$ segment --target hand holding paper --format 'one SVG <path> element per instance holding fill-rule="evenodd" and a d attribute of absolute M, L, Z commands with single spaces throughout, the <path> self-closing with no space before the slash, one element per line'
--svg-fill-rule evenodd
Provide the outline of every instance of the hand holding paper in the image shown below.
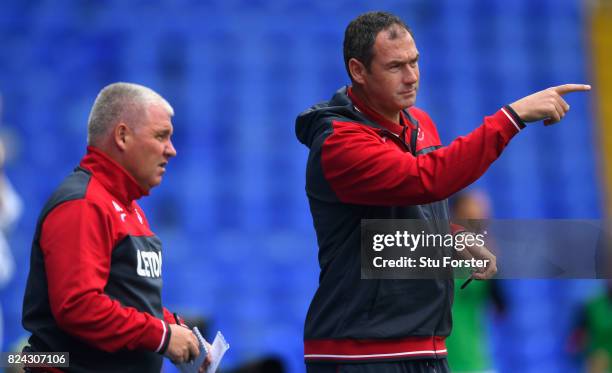
<path fill-rule="evenodd" d="M 229 345 L 225 340 L 224 336 L 218 331 L 212 344 L 213 345 L 208 345 L 206 341 L 201 334 L 197 327 L 193 327 L 193 332 L 198 340 L 199 343 L 200 353 L 197 358 L 191 361 L 177 365 L 178 369 L 183 373 L 198 373 L 205 362 L 207 356 L 210 356 L 210 364 L 205 369 L 205 373 L 215 373 L 225 353 L 229 349 Z"/>

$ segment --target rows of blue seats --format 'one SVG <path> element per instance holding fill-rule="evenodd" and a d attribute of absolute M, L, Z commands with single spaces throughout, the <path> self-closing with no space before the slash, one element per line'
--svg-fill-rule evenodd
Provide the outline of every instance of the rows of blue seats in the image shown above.
<path fill-rule="evenodd" d="M 305 148 L 294 139 L 293 124 L 296 114 L 314 102 L 329 98 L 335 89 L 347 83 L 342 56 L 343 28 L 352 17 L 372 7 L 364 1 L 240 1 L 82 2 L 12 1 L 0 4 L 0 91 L 4 94 L 6 127 L 18 135 L 19 143 L 11 144 L 19 152 L 7 171 L 26 202 L 26 211 L 12 241 L 19 271 L 1 297 L 7 323 L 5 344 L 24 334 L 18 323 L 30 241 L 37 213 L 54 186 L 73 168 L 84 151 L 87 113 L 99 88 L 116 80 L 130 80 L 152 86 L 166 96 L 175 108 L 175 144 L 180 155 L 171 163 L 165 181 L 143 205 L 166 247 L 164 300 L 171 307 L 211 317 L 233 343 L 227 362 L 230 366 L 264 353 L 280 353 L 292 371 L 301 371 L 301 329 L 307 306 L 317 282 L 316 244 L 304 191 Z M 433 115 L 445 143 L 479 125 L 484 116 L 534 90 L 569 81 L 586 81 L 588 76 L 584 33 L 584 11 L 579 1 L 408 1 L 380 0 L 375 8 L 394 11 L 406 19 L 413 29 L 421 55 L 422 81 L 418 104 Z M 599 217 L 601 200 L 595 161 L 594 126 L 587 96 L 570 97 L 572 112 L 564 124 L 552 130 L 539 127 L 521 133 L 477 185 L 491 192 L 496 216 L 510 218 Z M 530 349 L 516 342 L 496 353 L 506 369 L 526 371 L 530 365 L 554 372 L 561 350 L 549 341 L 559 339 L 551 328 L 531 332 L 532 324 L 546 321 L 566 296 L 576 300 L 577 294 L 567 295 L 563 286 L 527 283 L 508 287 L 509 297 L 536 306 L 516 307 L 504 330 L 506 341 L 526 341 L 526 346 L 548 345 L 543 363 Z"/>

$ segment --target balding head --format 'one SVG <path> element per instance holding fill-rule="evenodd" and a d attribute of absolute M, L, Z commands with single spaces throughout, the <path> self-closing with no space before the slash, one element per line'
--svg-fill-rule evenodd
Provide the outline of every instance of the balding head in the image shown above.
<path fill-rule="evenodd" d="M 114 127 L 119 123 L 123 123 L 132 128 L 136 127 L 145 120 L 148 114 L 148 108 L 152 105 L 160 105 L 170 116 L 174 116 L 174 111 L 170 104 L 162 97 L 151 89 L 141 85 L 131 83 L 117 82 L 109 85 L 103 88 L 98 95 L 95 101 L 89 116 L 88 125 L 88 136 L 87 141 L 88 145 L 99 146 L 111 135 Z"/>

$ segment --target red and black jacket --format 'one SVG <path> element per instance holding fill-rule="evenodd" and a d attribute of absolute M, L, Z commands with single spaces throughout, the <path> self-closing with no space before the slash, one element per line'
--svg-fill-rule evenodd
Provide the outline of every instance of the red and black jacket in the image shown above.
<path fill-rule="evenodd" d="M 452 280 L 360 280 L 360 228 L 362 219 L 423 219 L 431 222 L 432 229 L 440 233 L 448 233 L 450 229 L 447 198 L 477 180 L 499 156 L 512 137 L 523 128 L 524 124 L 508 106 L 485 119 L 483 124 L 465 137 L 460 137 L 447 146 L 442 148 L 434 123 L 424 111 L 413 107 L 401 113 L 401 124 L 390 122 L 358 100 L 349 88 L 342 88 L 328 101 L 315 105 L 298 116 L 296 123 L 297 138 L 310 149 L 306 174 L 306 189 L 318 241 L 320 272 L 319 287 L 310 305 L 305 324 L 305 361 L 310 362 L 372 361 L 446 357 L 445 339 L 451 329 Z"/>
<path fill-rule="evenodd" d="M 67 177 L 45 205 L 39 218 L 32 246 L 29 276 L 24 298 L 23 326 L 32 333 L 27 351 L 39 352 L 66 351 L 70 353 L 70 367 L 61 370 L 72 372 L 160 372 L 162 363 L 162 354 L 169 344 L 170 334 L 169 323 L 182 323 L 180 319 L 162 306 L 161 297 L 162 244 L 150 229 L 144 213 L 135 200 L 146 194 L 125 170 L 97 149 L 89 147 L 88 152 L 74 172 Z"/>

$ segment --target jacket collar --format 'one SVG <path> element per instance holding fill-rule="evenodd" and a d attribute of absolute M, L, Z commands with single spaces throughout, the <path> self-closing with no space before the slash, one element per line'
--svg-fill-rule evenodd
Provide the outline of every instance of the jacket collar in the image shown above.
<path fill-rule="evenodd" d="M 411 123 L 405 115 L 404 110 L 400 111 L 400 124 L 389 120 L 384 117 L 379 113 L 365 104 L 364 102 L 357 97 L 352 90 L 352 87 L 348 87 L 347 94 L 357 110 L 363 113 L 367 117 L 371 120 L 387 129 L 396 135 L 400 137 L 404 130 L 405 124 Z M 409 127 L 413 127 L 410 124 Z"/>
<path fill-rule="evenodd" d="M 121 166 L 102 151 L 92 146 L 87 146 L 87 153 L 82 159 L 80 163 L 81 167 L 91 172 L 93 175 L 103 186 L 107 190 L 122 202 L 126 206 L 130 206 L 134 200 L 141 198 L 143 196 L 148 195 L 148 191 L 143 190 L 132 176 Z"/>

